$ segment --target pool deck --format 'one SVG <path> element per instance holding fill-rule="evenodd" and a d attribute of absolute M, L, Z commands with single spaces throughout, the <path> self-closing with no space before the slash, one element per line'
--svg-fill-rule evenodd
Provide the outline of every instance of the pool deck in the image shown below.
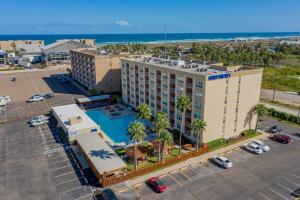
<path fill-rule="evenodd" d="M 131 110 L 129 110 L 126 106 L 119 104 L 115 104 L 117 105 L 112 105 L 100 107 L 98 109 L 100 110 L 107 116 L 111 119 L 114 119 L 131 115 L 135 114 L 135 112 Z"/>

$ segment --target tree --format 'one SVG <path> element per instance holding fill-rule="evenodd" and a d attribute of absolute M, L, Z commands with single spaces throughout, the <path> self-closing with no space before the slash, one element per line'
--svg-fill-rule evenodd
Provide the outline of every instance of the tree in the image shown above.
<path fill-rule="evenodd" d="M 257 114 L 257 119 L 255 129 L 256 132 L 257 130 L 259 117 L 266 116 L 268 114 L 268 110 L 264 104 L 257 104 L 253 109 L 254 114 Z"/>
<path fill-rule="evenodd" d="M 198 151 L 199 143 L 199 135 L 201 130 L 205 130 L 206 124 L 206 122 L 204 120 L 200 119 L 196 119 L 198 118 L 194 119 L 191 125 L 192 130 L 196 132 L 197 133 L 196 146 L 197 151 Z"/>
<path fill-rule="evenodd" d="M 98 95 L 98 92 L 96 88 L 92 88 L 89 90 L 89 94 L 92 96 Z"/>
<path fill-rule="evenodd" d="M 190 98 L 184 95 L 180 95 L 177 100 L 176 105 L 177 110 L 181 111 L 182 115 L 181 116 L 180 138 L 179 139 L 179 156 L 181 153 L 181 147 L 182 139 L 182 135 L 185 129 L 185 114 L 186 110 L 190 109 L 191 107 L 191 102 Z"/>
<path fill-rule="evenodd" d="M 163 151 L 162 149 L 163 153 L 166 145 L 174 144 L 173 143 L 173 137 L 171 133 L 167 130 L 166 129 L 162 131 L 158 140 L 159 142 L 159 147 L 161 143 L 162 145 Z M 163 160 L 163 157 L 164 153 L 163 154 L 162 152 L 161 160 Z"/>
<path fill-rule="evenodd" d="M 134 160 L 135 170 L 137 167 L 137 158 L 136 154 L 137 144 L 145 139 L 146 136 L 145 127 L 143 123 L 136 121 L 129 123 L 128 134 L 129 138 L 130 136 L 131 141 L 135 142 L 134 143 Z"/>
<path fill-rule="evenodd" d="M 140 104 L 137 108 L 137 117 L 142 120 L 150 120 L 151 118 L 151 111 L 150 107 L 146 104 Z"/>
<path fill-rule="evenodd" d="M 161 135 L 166 129 L 168 129 L 170 125 L 169 122 L 167 115 L 165 112 L 159 111 L 161 112 L 157 112 L 155 119 L 153 123 L 154 130 L 158 135 L 159 139 Z M 158 145 L 158 161 L 162 160 L 160 159 L 161 154 L 160 143 L 158 139 L 159 144 Z"/>

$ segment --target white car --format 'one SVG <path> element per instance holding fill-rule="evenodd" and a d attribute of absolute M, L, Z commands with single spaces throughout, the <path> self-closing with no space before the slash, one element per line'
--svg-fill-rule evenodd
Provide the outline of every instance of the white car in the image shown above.
<path fill-rule="evenodd" d="M 41 115 L 37 116 L 35 116 L 31 118 L 31 121 L 42 120 L 40 121 L 44 120 L 49 121 L 49 116 Z"/>
<path fill-rule="evenodd" d="M 5 100 L 3 99 L 0 99 L 0 106 L 5 106 L 9 103 Z"/>
<path fill-rule="evenodd" d="M 264 152 L 263 151 L 261 147 L 254 143 L 247 143 L 245 144 L 244 145 L 245 149 L 246 149 L 251 152 L 256 154 L 260 154 Z"/>
<path fill-rule="evenodd" d="M 50 121 L 46 120 L 33 120 L 29 123 L 32 124 L 30 125 L 34 127 L 46 124 Z"/>
<path fill-rule="evenodd" d="M 252 142 L 253 143 L 257 145 L 262 148 L 263 151 L 266 152 L 270 150 L 270 147 L 269 146 L 265 144 L 260 140 L 253 139 Z"/>
<path fill-rule="evenodd" d="M 221 166 L 227 169 L 228 168 L 232 167 L 232 164 L 230 160 L 223 156 L 214 156 L 212 159 L 212 161 Z"/>
<path fill-rule="evenodd" d="M 12 101 L 11 97 L 9 96 L 0 96 L 0 100 L 3 100 L 7 102 L 8 103 Z"/>
<path fill-rule="evenodd" d="M 44 99 L 44 97 L 43 96 L 38 94 L 39 95 L 35 95 L 29 98 L 28 102 L 32 102 L 43 101 Z"/>

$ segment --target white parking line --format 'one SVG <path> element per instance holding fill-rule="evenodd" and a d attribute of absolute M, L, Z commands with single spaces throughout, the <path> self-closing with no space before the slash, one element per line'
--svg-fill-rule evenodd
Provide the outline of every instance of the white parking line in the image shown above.
<path fill-rule="evenodd" d="M 288 192 L 293 192 L 293 191 L 279 183 L 275 183 L 286 190 L 290 191 Z"/>
<path fill-rule="evenodd" d="M 67 161 L 68 161 L 72 162 L 70 161 L 75 159 L 73 158 L 69 158 L 71 159 L 67 158 L 63 160 L 61 160 L 56 162 L 50 163 L 50 168 L 53 164 L 54 165 Z"/>
<path fill-rule="evenodd" d="M 276 194 L 284 199 L 289 200 L 289 199 L 284 196 L 280 193 L 269 187 L 268 188 L 269 190 Z"/>
<path fill-rule="evenodd" d="M 296 177 L 296 178 L 300 179 L 300 177 L 294 174 L 292 176 Z"/>
<path fill-rule="evenodd" d="M 84 179 L 84 178 L 82 175 L 81 177 L 77 177 L 73 179 L 70 179 L 70 180 L 59 183 L 55 184 L 57 185 L 59 185 L 63 184 L 76 180 Z"/>
<path fill-rule="evenodd" d="M 260 192 L 258 192 L 258 194 L 267 200 L 273 200 L 271 199 L 262 193 Z"/>
<path fill-rule="evenodd" d="M 171 175 L 168 176 L 178 184 L 181 186 L 183 185 Z"/>
<path fill-rule="evenodd" d="M 72 171 L 68 172 L 55 176 L 54 177 L 54 178 L 66 175 L 71 173 L 75 173 L 76 175 L 76 172 L 80 172 L 81 174 L 80 170 L 70 170 Z"/>
<path fill-rule="evenodd" d="M 85 196 L 74 199 L 74 200 L 78 200 L 94 195 L 92 194 L 92 193 Z"/>
<path fill-rule="evenodd" d="M 60 169 L 62 169 L 68 167 L 72 167 L 72 165 L 68 165 L 54 169 L 49 170 L 52 172 Z"/>
<path fill-rule="evenodd" d="M 284 178 L 285 180 L 299 187 L 300 187 L 300 185 L 286 178 Z"/>
<path fill-rule="evenodd" d="M 82 185 L 84 186 L 77 187 L 70 190 L 64 192 L 58 193 L 59 195 L 73 191 L 78 189 L 86 187 L 86 185 Z"/>

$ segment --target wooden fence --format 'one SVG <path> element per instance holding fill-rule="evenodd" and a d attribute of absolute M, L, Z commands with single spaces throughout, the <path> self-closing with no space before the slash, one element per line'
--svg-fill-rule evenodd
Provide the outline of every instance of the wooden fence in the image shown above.
<path fill-rule="evenodd" d="M 207 152 L 208 152 L 208 147 L 206 146 L 201 148 L 199 148 L 197 152 L 196 150 L 185 153 L 184 153 L 180 156 L 175 156 L 171 158 L 168 158 L 162 161 L 154 163 L 155 164 L 150 165 L 126 172 L 126 174 L 122 175 L 106 177 L 103 177 L 100 181 L 100 182 L 103 187 L 107 187 L 127 180 L 132 179 L 136 177 L 141 176 L 166 167 L 182 162 L 191 158 L 199 156 Z"/>

